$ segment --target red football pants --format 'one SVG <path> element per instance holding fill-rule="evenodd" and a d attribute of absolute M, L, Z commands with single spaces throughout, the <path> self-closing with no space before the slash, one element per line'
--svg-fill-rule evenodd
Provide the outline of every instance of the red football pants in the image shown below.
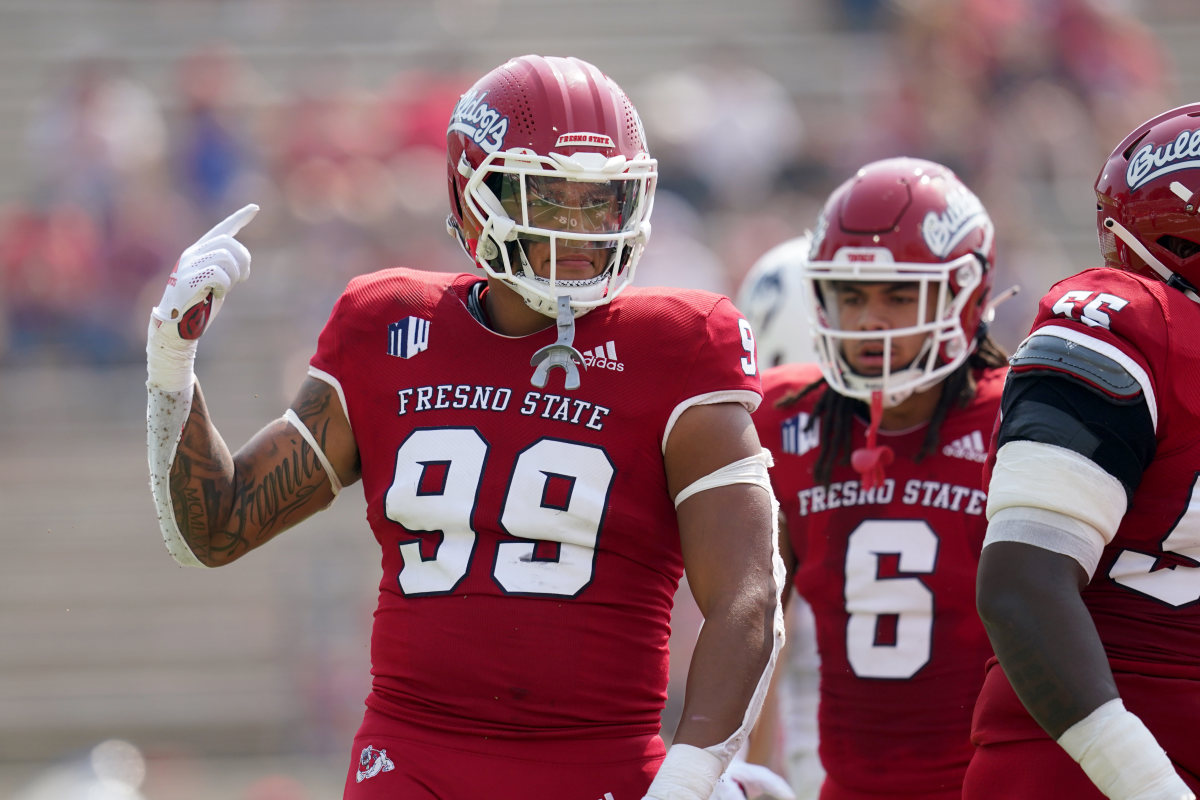
<path fill-rule="evenodd" d="M 665 756 L 665 746 L 659 736 L 579 741 L 489 739 L 481 736 L 459 736 L 425 730 L 368 712 L 353 744 L 343 800 L 640 800 Z"/>

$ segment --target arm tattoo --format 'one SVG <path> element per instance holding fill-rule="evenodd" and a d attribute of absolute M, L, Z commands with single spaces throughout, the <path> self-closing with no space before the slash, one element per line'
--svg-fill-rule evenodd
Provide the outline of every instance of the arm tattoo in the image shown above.
<path fill-rule="evenodd" d="M 307 424 L 311 417 L 326 417 L 332 399 L 333 393 L 327 385 L 307 381 L 303 386 L 293 405 L 298 417 Z M 319 437 L 321 445 L 324 446 L 324 440 Z"/>
<path fill-rule="evenodd" d="M 207 562 L 225 563 L 245 554 L 315 511 L 313 500 L 319 489 L 329 484 L 313 449 L 285 422 L 276 422 L 266 428 L 237 456 L 232 456 L 217 432 L 198 390 L 171 471 L 171 494 L 180 530 L 197 557 Z M 321 447 L 325 444 L 329 422 L 319 414 L 320 405 L 328 406 L 328 397 L 320 398 L 318 393 L 306 392 L 302 415 L 316 415 L 314 435 Z"/>
<path fill-rule="evenodd" d="M 263 543 L 305 517 L 302 511 L 318 486 L 325 482 L 324 473 L 311 447 L 298 434 L 290 439 L 291 449 L 282 450 L 274 447 L 268 457 L 262 460 L 262 470 L 252 470 L 255 477 L 245 483 L 236 479 L 230 519 L 224 530 L 214 537 L 212 545 L 215 551 L 235 556 Z"/>

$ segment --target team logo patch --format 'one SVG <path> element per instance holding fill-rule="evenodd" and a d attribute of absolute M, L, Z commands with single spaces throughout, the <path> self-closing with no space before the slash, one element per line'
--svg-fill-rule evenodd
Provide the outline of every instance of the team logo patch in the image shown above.
<path fill-rule="evenodd" d="M 1126 182 L 1130 190 L 1134 190 L 1148 182 L 1163 175 L 1188 168 L 1200 168 L 1200 129 L 1181 131 L 1173 141 L 1156 147 L 1153 143 L 1146 143 L 1134 154 L 1130 157 L 1126 172 Z"/>
<path fill-rule="evenodd" d="M 356 773 L 356 782 L 361 782 L 385 772 L 391 771 L 395 768 L 393 762 L 387 755 L 385 750 L 381 750 L 371 746 L 367 746 L 362 750 L 359 760 L 359 767 Z"/>
<path fill-rule="evenodd" d="M 388 355 L 407 359 L 427 349 L 429 345 L 429 334 L 432 322 L 419 317 L 411 316 L 388 325 Z"/>
<path fill-rule="evenodd" d="M 973 193 L 963 187 L 946 193 L 947 207 L 941 214 L 930 211 L 923 219 L 921 229 L 922 237 L 932 253 L 941 259 L 945 259 L 950 252 L 974 229 L 990 224 L 980 201 Z"/>
<path fill-rule="evenodd" d="M 454 110 L 448 128 L 448 132 L 459 132 L 469 137 L 482 149 L 488 153 L 494 153 L 502 148 L 509 125 L 509 119 L 493 108 L 484 100 L 489 92 L 470 90 L 461 97 Z"/>
<path fill-rule="evenodd" d="M 819 432 L 819 426 L 814 424 L 810 430 L 811 415 L 803 412 L 782 422 L 781 427 L 781 448 L 784 453 L 800 456 L 818 447 L 820 441 Z"/>

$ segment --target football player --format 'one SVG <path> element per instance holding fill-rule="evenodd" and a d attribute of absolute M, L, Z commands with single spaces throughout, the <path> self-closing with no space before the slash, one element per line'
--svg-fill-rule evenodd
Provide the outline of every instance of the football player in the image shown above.
<path fill-rule="evenodd" d="M 344 796 L 353 800 L 442 798 L 707 799 L 758 712 L 782 635 L 768 453 L 760 447 L 750 415 L 761 399 L 752 330 L 727 297 L 707 293 L 630 286 L 647 237 L 657 175 L 637 112 L 623 91 L 596 67 L 578 59 L 529 55 L 511 60 L 483 76 L 458 102 L 448 125 L 449 227 L 477 270 L 455 275 L 392 268 L 353 279 L 331 312 L 293 404 L 232 456 L 210 418 L 192 367 L 196 343 L 230 288 L 249 274 L 250 254 L 235 237 L 258 209 L 251 205 L 231 216 L 184 253 L 152 318 L 148 342 L 149 446 L 153 491 L 167 548 L 183 564 L 212 567 L 228 564 L 328 505 L 343 487 L 362 479 L 370 527 L 382 550 L 382 574 L 371 642 L 373 684 L 350 756 Z M 658 731 L 666 694 L 672 597 L 684 570 L 705 621 L 696 644 L 681 721 L 668 751 Z"/>
<path fill-rule="evenodd" d="M 1165 112 L 1137 127 L 1111 154 L 1095 182 L 1099 242 L 1105 268 L 1085 270 L 1052 286 L 1041 300 L 1030 334 L 1016 350 L 1003 396 L 1003 417 L 991 449 L 987 533 L 979 567 L 977 602 L 998 660 L 990 663 L 972 725 L 976 748 L 963 796 L 972 800 L 996 797 L 1149 800 L 1194 799 L 1200 779 L 1200 536 L 1196 488 L 1200 467 L 1200 233 L 1200 103 Z"/>
<path fill-rule="evenodd" d="M 807 602 L 786 586 L 786 643 L 760 718 L 752 733 L 745 756 L 748 762 L 768 765 L 783 772 L 798 800 L 814 800 L 825 777 L 817 751 L 817 717 L 819 666 L 812 611 Z M 737 291 L 734 302 L 752 324 L 761 369 L 786 363 L 807 363 L 815 360 L 812 338 L 808 328 L 808 311 L 801 285 L 812 239 L 805 233 L 769 248 L 750 268 Z"/>
<path fill-rule="evenodd" d="M 820 666 L 818 729 L 820 759 L 826 772 L 821 800 L 957 800 L 971 752 L 969 730 L 971 711 L 990 649 L 973 604 L 975 570 L 985 528 L 982 468 L 999 403 L 1006 356 L 988 335 L 995 259 L 994 226 L 979 199 L 945 166 L 920 159 L 892 158 L 865 165 L 831 194 L 820 213 L 801 272 L 808 322 L 799 324 L 818 354 L 817 364 L 788 364 L 764 370 L 764 403 L 754 415 L 761 439 L 775 457 L 772 479 L 787 526 L 780 546 L 797 592 L 813 609 Z"/>

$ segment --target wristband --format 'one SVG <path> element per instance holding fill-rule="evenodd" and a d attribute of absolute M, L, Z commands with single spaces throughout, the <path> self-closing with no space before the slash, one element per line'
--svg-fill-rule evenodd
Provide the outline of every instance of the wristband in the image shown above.
<path fill-rule="evenodd" d="M 1110 800 L 1195 800 L 1195 796 L 1175 771 L 1172 763 L 1151 732 L 1137 716 L 1126 710 L 1120 697 L 1103 704 L 1066 730 L 1056 741 L 1080 765 L 1091 780 Z"/>
<path fill-rule="evenodd" d="M 169 393 L 192 389 L 194 378 L 194 361 L 197 350 L 198 340 L 185 340 L 178 337 L 177 323 L 163 322 L 152 316 L 148 326 L 146 351 L 147 355 L 147 374 L 148 382 Z"/>
<path fill-rule="evenodd" d="M 725 765 L 717 756 L 706 750 L 688 744 L 673 744 L 669 749 L 643 800 L 709 800 Z"/>

